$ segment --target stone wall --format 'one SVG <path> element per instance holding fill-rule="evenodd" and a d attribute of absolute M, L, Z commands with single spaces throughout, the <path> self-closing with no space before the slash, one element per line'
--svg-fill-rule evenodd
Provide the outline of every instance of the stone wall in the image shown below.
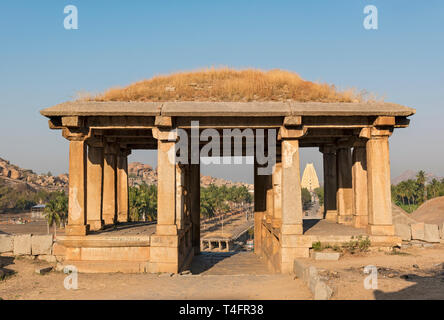
<path fill-rule="evenodd" d="M 3 256 L 32 256 L 37 259 L 49 262 L 54 262 L 61 261 L 63 257 L 60 250 L 58 251 L 54 250 L 54 242 L 53 235 L 41 235 L 24 234 L 20 235 L 0 235 L 0 254 Z M 59 253 L 59 257 L 55 256 Z"/>

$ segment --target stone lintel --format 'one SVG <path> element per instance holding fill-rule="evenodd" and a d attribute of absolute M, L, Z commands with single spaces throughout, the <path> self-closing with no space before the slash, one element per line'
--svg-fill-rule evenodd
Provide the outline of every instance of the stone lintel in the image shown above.
<path fill-rule="evenodd" d="M 393 116 L 378 116 L 374 122 L 373 123 L 374 126 L 393 126 L 396 124 L 395 117 Z"/>
<path fill-rule="evenodd" d="M 302 116 L 286 116 L 283 123 L 284 127 L 289 127 L 300 126 L 302 123 Z"/>
<path fill-rule="evenodd" d="M 379 128 L 373 127 L 362 128 L 359 134 L 359 138 L 363 138 L 368 139 L 382 137 L 390 137 L 393 132 L 393 127 L 377 127 Z"/>
<path fill-rule="evenodd" d="M 88 138 L 90 137 L 90 131 L 86 128 L 63 128 L 62 133 L 63 137 L 68 140 L 73 141 L 84 141 Z"/>
<path fill-rule="evenodd" d="M 65 127 L 81 127 L 83 124 L 83 120 L 81 117 L 77 116 L 65 116 L 61 118 L 62 126 Z"/>
<path fill-rule="evenodd" d="M 157 127 L 167 128 L 171 128 L 173 126 L 173 122 L 172 117 L 168 116 L 156 116 L 155 119 L 155 124 L 153 124 Z"/>
<path fill-rule="evenodd" d="M 163 141 L 177 141 L 178 137 L 177 131 L 174 129 L 169 129 L 154 127 L 152 130 L 153 136 L 155 139 Z"/>
<path fill-rule="evenodd" d="M 280 127 L 278 135 L 278 140 L 287 139 L 298 139 L 306 135 L 308 130 L 305 128 L 301 126 L 298 128 L 297 129 L 295 128 L 290 129 L 285 127 L 286 126 L 281 126 L 283 127 Z"/>

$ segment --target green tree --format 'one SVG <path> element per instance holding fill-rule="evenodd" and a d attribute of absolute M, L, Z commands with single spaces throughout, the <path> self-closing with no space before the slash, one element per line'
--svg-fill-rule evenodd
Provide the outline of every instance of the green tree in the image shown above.
<path fill-rule="evenodd" d="M 68 199 L 64 192 L 61 192 L 53 199 L 48 202 L 44 210 L 44 216 L 47 220 L 48 232 L 49 234 L 49 227 L 54 225 L 54 235 L 56 235 L 56 228 L 59 227 L 61 222 L 65 221 L 68 211 Z"/>

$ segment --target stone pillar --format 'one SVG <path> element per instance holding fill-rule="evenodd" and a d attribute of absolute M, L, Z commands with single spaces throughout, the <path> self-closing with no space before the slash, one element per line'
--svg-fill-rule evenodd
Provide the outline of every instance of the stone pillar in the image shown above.
<path fill-rule="evenodd" d="M 282 219 L 282 163 L 278 161 L 275 165 L 274 171 L 272 175 L 273 195 L 273 205 L 274 209 L 272 223 L 273 227 L 280 228 Z"/>
<path fill-rule="evenodd" d="M 158 140 L 158 200 L 157 233 L 164 234 L 177 234 L 176 219 L 176 164 L 169 159 L 168 152 L 172 147 L 174 149 L 175 142 L 173 141 Z"/>
<path fill-rule="evenodd" d="M 353 227 L 360 228 L 368 226 L 368 206 L 367 173 L 367 169 L 366 150 L 365 146 L 354 146 L 352 159 L 353 161 L 352 175 L 353 177 L 353 214 L 354 212 L 353 221 Z"/>
<path fill-rule="evenodd" d="M 321 152 L 323 152 L 323 160 L 324 182 L 324 215 L 326 220 L 337 222 L 337 218 L 338 214 L 337 209 L 337 201 L 336 197 L 338 184 L 337 185 L 336 153 L 336 149 L 331 146 L 326 146 L 322 148 Z"/>
<path fill-rule="evenodd" d="M 301 195 L 300 161 L 299 158 L 299 141 L 295 139 L 282 140 L 282 191 L 281 189 L 282 197 L 282 234 L 302 234 L 303 230 L 302 224 L 303 220 L 303 213 Z"/>
<path fill-rule="evenodd" d="M 185 222 L 184 208 L 185 204 L 185 195 L 186 183 L 185 179 L 186 173 L 185 174 L 186 169 L 184 165 L 180 164 L 176 164 L 176 188 L 175 186 L 176 193 L 176 221 L 177 229 L 180 230 L 184 228 Z"/>
<path fill-rule="evenodd" d="M 103 182 L 103 194 L 102 215 L 105 225 L 110 225 L 115 223 L 116 219 L 116 210 L 117 198 L 116 194 L 117 176 L 116 172 L 117 164 L 117 145 L 114 143 L 106 143 L 104 150 L 104 159 Z"/>
<path fill-rule="evenodd" d="M 153 128 L 153 135 L 158 141 L 158 162 L 157 166 L 158 178 L 158 201 L 156 233 L 151 236 L 150 253 L 150 272 L 167 272 L 178 273 L 184 266 L 185 260 L 189 252 L 179 252 L 179 248 L 183 248 L 179 242 L 179 237 L 176 222 L 176 172 L 175 141 L 169 141 L 173 134 L 170 133 L 170 129 L 166 128 Z"/>
<path fill-rule="evenodd" d="M 190 164 L 190 186 L 191 208 L 192 234 L 192 242 L 194 250 L 194 254 L 196 255 L 200 254 L 200 164 Z"/>
<path fill-rule="evenodd" d="M 379 130 L 372 127 L 370 138 L 367 142 L 366 146 L 367 152 L 367 165 L 368 187 L 368 210 L 369 214 L 368 219 L 369 224 L 368 229 L 369 233 L 373 235 L 385 235 L 390 236 L 394 235 L 394 228 L 392 222 L 391 188 L 390 177 L 389 142 L 387 141 L 392 131 L 386 130 Z"/>
<path fill-rule="evenodd" d="M 92 145 L 90 144 L 88 148 L 87 177 L 87 222 L 90 226 L 90 230 L 100 230 L 104 224 L 102 218 L 102 192 L 103 170 L 104 155 L 103 148 L 96 145 Z"/>
<path fill-rule="evenodd" d="M 88 231 L 89 227 L 86 223 L 86 167 L 87 147 L 84 140 L 79 141 L 74 139 L 70 140 L 69 153 L 69 195 L 68 218 L 68 224 L 66 227 L 66 235 L 76 236 L 85 235 Z"/>
<path fill-rule="evenodd" d="M 353 222 L 353 200 L 352 177 L 352 162 L 351 151 L 350 147 L 345 147 L 339 146 L 337 152 L 337 183 L 338 181 L 337 198 L 338 223 L 343 224 L 351 225 Z"/>
<path fill-rule="evenodd" d="M 258 174 L 258 165 L 255 161 L 254 168 L 254 220 L 254 251 L 257 255 L 262 253 L 262 223 L 266 210 L 266 184 L 267 176 Z"/>
<path fill-rule="evenodd" d="M 117 156 L 117 222 L 128 222 L 129 216 L 129 209 L 128 186 L 128 155 L 131 153 L 126 150 L 121 150 Z"/>
<path fill-rule="evenodd" d="M 280 269 L 282 273 L 290 273 L 293 269 L 294 259 L 298 257 L 309 257 L 309 248 L 300 246 L 299 244 L 303 233 L 303 212 L 301 194 L 301 181 L 300 170 L 299 147 L 299 141 L 296 139 L 282 139 L 282 176 L 281 180 L 282 188 L 281 192 L 282 196 L 282 222 L 280 238 L 278 246 L 280 250 L 279 255 Z"/>

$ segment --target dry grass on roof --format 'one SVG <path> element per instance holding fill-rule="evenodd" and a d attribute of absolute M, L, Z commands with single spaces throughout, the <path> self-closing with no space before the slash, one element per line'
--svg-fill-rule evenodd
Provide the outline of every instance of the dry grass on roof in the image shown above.
<path fill-rule="evenodd" d="M 340 92 L 333 85 L 317 83 L 303 80 L 297 73 L 280 70 L 263 71 L 254 69 L 236 70 L 225 68 L 212 68 L 191 72 L 185 72 L 164 76 L 158 76 L 132 84 L 124 88 L 113 88 L 91 99 L 95 101 L 223 101 L 239 101 L 243 102 L 254 101 L 296 101 L 305 102 L 309 101 L 324 102 L 358 102 L 362 100 L 360 95 L 351 90 Z"/>

